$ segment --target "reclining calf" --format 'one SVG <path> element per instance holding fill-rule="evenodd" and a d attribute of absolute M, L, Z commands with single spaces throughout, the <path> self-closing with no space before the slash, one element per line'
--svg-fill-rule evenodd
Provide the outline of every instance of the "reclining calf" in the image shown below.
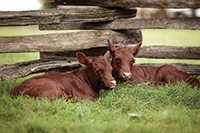
<path fill-rule="evenodd" d="M 132 81 L 136 84 L 147 82 L 155 86 L 156 86 L 162 83 L 169 83 L 169 82 L 173 83 L 185 81 L 194 87 L 195 86 L 199 86 L 200 84 L 199 80 L 194 77 L 183 71 L 179 70 L 173 66 L 169 65 L 164 65 L 160 67 L 139 66 L 134 66 L 133 64 L 135 61 L 134 57 L 135 57 L 137 53 L 138 53 L 141 46 L 142 42 L 137 45 L 132 49 L 125 47 L 116 48 L 110 40 L 108 38 L 108 49 L 112 55 L 112 59 L 111 64 L 113 68 L 113 76 L 117 77 L 123 81 L 127 81 L 128 80 Z"/>
<path fill-rule="evenodd" d="M 108 61 L 106 60 L 108 59 L 110 54 L 109 52 L 110 51 L 106 52 L 104 56 L 94 57 L 94 58 L 90 60 L 82 53 L 78 52 L 76 55 L 78 59 L 79 63 L 86 65 L 78 69 L 68 72 L 63 73 L 47 74 L 31 78 L 24 81 L 9 92 L 12 97 L 14 96 L 21 95 L 28 95 L 35 98 L 37 97 L 42 98 L 46 98 L 51 99 L 54 97 L 63 97 L 67 99 L 74 98 L 88 99 L 94 101 L 98 98 L 99 98 L 101 89 L 110 90 L 114 89 L 116 85 L 116 82 L 112 76 L 112 68 Z"/>

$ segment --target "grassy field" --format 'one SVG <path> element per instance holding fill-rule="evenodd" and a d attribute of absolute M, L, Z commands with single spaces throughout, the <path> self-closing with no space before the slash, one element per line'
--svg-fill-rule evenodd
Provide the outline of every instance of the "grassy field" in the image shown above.
<path fill-rule="evenodd" d="M 98 133 L 105 132 L 113 133 L 120 132 L 118 133 L 131 132 L 147 132 L 151 133 L 160 132 L 164 133 L 173 132 L 198 133 L 200 130 L 200 91 L 196 88 L 191 88 L 185 85 L 172 85 L 160 86 L 156 88 L 144 85 L 138 85 L 134 86 L 124 83 L 118 83 L 117 87 L 112 91 L 102 91 L 101 96 L 96 102 L 92 102 L 84 100 L 78 103 L 71 101 L 67 102 L 61 99 L 56 99 L 51 102 L 45 99 L 40 100 L 29 98 L 19 97 L 15 99 L 10 98 L 7 93 L 7 84 L 9 87 L 9 82 L 0 82 L 1 86 L 0 107 L 0 128 L 2 133 L 20 132 L 21 133 L 32 132 L 36 133 L 55 132 L 72 132 L 76 133 L 78 132 L 83 133 L 94 132 Z M 12 81 L 14 87 L 18 82 L 13 83 Z"/>
<path fill-rule="evenodd" d="M 71 132 L 78 133 L 76 132 L 85 133 L 91 132 L 100 133 L 104 132 L 107 133 L 122 133 L 126 132 L 128 133 L 139 132 L 143 133 L 150 132 L 175 133 L 179 132 L 192 133 L 199 133 L 200 129 L 200 90 L 197 88 L 191 88 L 184 84 L 160 86 L 156 88 L 151 86 L 144 85 L 132 85 L 125 83 L 118 83 L 117 87 L 112 91 L 101 91 L 101 97 L 96 102 L 92 102 L 84 100 L 75 104 L 72 100 L 67 102 L 61 99 L 56 99 L 51 102 L 45 99 L 41 100 L 29 98 L 19 97 L 12 99 L 7 93 L 7 91 L 19 84 L 24 80 L 32 76 L 29 76 L 25 78 L 14 79 L 0 82 L 0 133 L 10 133 L 14 132 L 27 133 L 38 133 L 55 132 L 62 133 Z M 167 30 L 142 30 L 144 45 L 161 45 L 192 46 L 200 46 L 200 31 L 186 30 L 175 30 L 169 29 Z M 33 60 L 39 58 L 39 53 L 21 53 L 15 54 L 0 54 L 1 64 L 12 64 L 21 61 Z M 9 28 L 0 28 L 0 36 L 6 36 L 32 34 L 38 34 L 49 33 L 46 31 L 41 33 L 41 32 L 33 28 L 32 30 L 23 30 L 15 29 L 17 33 L 13 32 L 13 27 Z M 146 59 L 141 62 L 162 62 L 162 60 L 152 60 Z M 200 64 L 200 61 L 191 61 L 192 64 Z M 184 63 L 188 63 L 189 60 L 180 60 Z M 180 61 L 173 60 L 171 62 L 178 62 Z M 136 62 L 140 62 L 139 58 Z M 197 77 L 200 81 L 200 76 Z"/>

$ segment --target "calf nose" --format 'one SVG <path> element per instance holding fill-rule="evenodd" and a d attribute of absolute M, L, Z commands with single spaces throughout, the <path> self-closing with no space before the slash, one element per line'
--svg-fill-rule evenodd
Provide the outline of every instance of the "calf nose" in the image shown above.
<path fill-rule="evenodd" d="M 117 81 L 113 80 L 111 81 L 110 82 L 110 88 L 115 88 L 116 84 L 116 82 Z"/>
<path fill-rule="evenodd" d="M 126 72 L 125 71 L 122 75 L 123 78 L 127 78 L 130 79 L 131 77 L 131 73 Z"/>

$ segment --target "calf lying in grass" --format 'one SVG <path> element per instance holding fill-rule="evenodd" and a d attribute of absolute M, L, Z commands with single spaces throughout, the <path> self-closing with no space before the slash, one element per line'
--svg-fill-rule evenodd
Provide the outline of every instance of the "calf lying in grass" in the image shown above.
<path fill-rule="evenodd" d="M 31 97 L 38 97 L 42 98 L 46 97 L 46 98 L 50 99 L 54 97 L 63 97 L 67 99 L 74 98 L 88 99 L 94 101 L 100 96 L 100 90 L 103 89 L 110 90 L 115 88 L 116 84 L 116 82 L 112 76 L 112 68 L 108 61 L 106 60 L 108 59 L 110 54 L 109 52 L 110 51 L 106 52 L 104 56 L 95 57 L 91 60 L 88 59 L 84 54 L 79 52 L 76 54 L 79 62 L 85 66 L 73 71 L 63 73 L 49 74 L 38 76 L 28 79 L 24 81 L 9 92 L 11 96 L 23 95 L 27 95 Z"/>
<path fill-rule="evenodd" d="M 116 48 L 110 40 L 108 38 L 108 49 L 112 55 L 112 59 L 111 64 L 113 68 L 113 75 L 119 78 L 123 81 L 125 81 L 129 80 L 134 81 L 135 84 L 143 83 L 147 81 L 148 82 L 155 86 L 156 86 L 162 83 L 167 83 L 171 82 L 172 83 L 181 82 L 183 81 L 188 83 L 194 87 L 195 86 L 199 86 L 200 84 L 199 80 L 187 73 L 183 71 L 179 70 L 173 66 L 169 65 L 164 65 L 160 67 L 137 66 L 132 65 L 135 61 L 134 57 L 139 51 L 142 42 L 140 43 L 132 49 L 125 47 Z"/>

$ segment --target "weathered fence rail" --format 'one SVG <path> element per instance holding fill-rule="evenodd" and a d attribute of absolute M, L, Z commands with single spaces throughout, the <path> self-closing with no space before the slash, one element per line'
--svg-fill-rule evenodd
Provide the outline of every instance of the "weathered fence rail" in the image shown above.
<path fill-rule="evenodd" d="M 200 1 L 198 0 L 76 0 L 78 1 L 70 0 L 47 0 L 47 3 L 53 5 L 83 5 L 92 6 L 90 5 L 96 6 L 109 7 L 113 7 L 128 8 L 142 7 L 157 8 L 199 8 L 200 6 Z"/>
<path fill-rule="evenodd" d="M 119 18 L 128 18 L 135 17 L 136 15 L 136 9 L 125 10 L 115 9 L 109 9 L 101 7 L 89 7 L 91 8 L 85 7 L 75 7 L 71 6 L 70 8 L 60 9 L 58 8 L 41 10 L 25 11 L 0 11 L 0 26 L 17 26 L 32 25 L 53 24 L 59 24 L 65 21 L 66 22 L 80 22 L 78 21 L 85 22 L 95 22 L 110 21 Z"/>
<path fill-rule="evenodd" d="M 138 53 L 136 57 L 139 58 L 148 58 L 165 59 L 187 59 L 200 60 L 200 47 L 194 46 L 196 47 L 190 47 L 172 46 L 163 46 L 152 45 L 148 46 L 142 46 L 139 53 Z M 101 46 L 103 47 L 99 47 L 87 49 L 79 50 L 64 52 L 43 52 L 50 56 L 55 58 L 60 56 L 61 57 L 75 57 L 77 51 L 83 52 L 88 56 L 96 56 L 101 55 L 101 54 L 106 52 L 107 50 L 107 46 Z M 128 46 L 126 47 L 132 48 L 135 46 Z"/>
<path fill-rule="evenodd" d="M 4 65 L 0 66 L 0 81 L 23 77 L 31 74 L 45 72 L 57 71 L 61 71 L 72 70 L 80 67 L 80 64 L 74 59 L 70 58 L 67 58 L 63 59 L 43 59 L 31 61 L 18 63 L 11 65 Z"/>
<path fill-rule="evenodd" d="M 184 29 L 194 29 L 199 30 L 200 28 L 200 18 L 166 18 L 158 19 L 160 18 L 144 19 L 133 19 L 129 18 L 131 19 L 117 19 L 112 21 L 102 22 L 79 22 L 73 23 L 75 22 L 69 22 L 65 21 L 62 23 L 58 24 L 44 25 L 40 25 L 40 30 L 57 30 L 76 29 L 87 29 L 106 30 L 117 30 L 136 29 L 144 29 L 161 28 L 165 28 Z"/>
<path fill-rule="evenodd" d="M 84 31 L 65 33 L 48 34 L 44 35 L 32 35 L 26 36 L 4 37 L 0 37 L 0 53 L 21 52 L 55 52 L 71 51 L 80 50 L 98 47 L 102 47 L 107 45 L 107 38 L 108 38 L 112 39 L 114 43 L 118 45 L 127 44 L 133 44 L 138 43 L 142 40 L 142 36 L 140 30 L 134 30 L 129 32 L 121 31 L 102 30 L 100 31 Z"/>
<path fill-rule="evenodd" d="M 200 0 L 193 1 L 181 0 L 145 0 L 141 1 L 135 0 L 104 0 L 100 1 L 96 0 L 81 0 L 77 1 L 67 0 L 47 0 L 48 4 L 65 5 L 85 5 L 91 7 L 72 6 L 62 9 L 59 8 L 53 9 L 26 11 L 11 11 L 13 12 L 3 11 L 0 12 L 0 26 L 16 26 L 35 25 L 39 25 L 40 30 L 50 30 L 89 29 L 94 31 L 84 31 L 65 33 L 61 33 L 41 35 L 20 36 L 8 37 L 0 37 L 0 53 L 36 52 L 40 52 L 41 59 L 32 61 L 18 63 L 11 65 L 4 65 L 0 66 L 0 81 L 27 76 L 27 75 L 35 73 L 53 71 L 65 71 L 75 69 L 81 66 L 79 64 L 76 60 L 75 55 L 76 51 L 82 51 L 88 56 L 96 56 L 105 53 L 107 45 L 107 37 L 117 46 L 132 44 L 136 44 L 142 41 L 142 35 L 140 29 L 147 28 L 167 28 L 190 29 L 194 29 L 199 30 L 200 20 L 199 18 L 166 18 L 160 19 L 156 18 L 152 19 L 133 19 L 136 15 L 137 10 L 134 7 L 140 7 L 173 8 L 196 8 L 200 7 Z M 148 58 L 175 59 L 191 59 L 200 60 L 200 47 L 186 47 L 164 46 L 142 46 L 142 47 L 137 57 Z M 179 69 L 187 72 L 191 74 L 200 74 L 200 65 L 180 64 L 171 64 Z M 163 64 L 141 64 L 139 65 L 155 66 L 159 66 Z M 102 6 L 100 7 L 93 7 L 95 6 Z"/>
<path fill-rule="evenodd" d="M 196 60 L 200 59 L 200 47 L 188 47 L 172 46 L 157 46 L 151 45 L 153 46 L 146 46 L 142 47 L 140 51 L 137 56 L 138 57 L 152 58 L 169 59 L 198 59 Z"/>

